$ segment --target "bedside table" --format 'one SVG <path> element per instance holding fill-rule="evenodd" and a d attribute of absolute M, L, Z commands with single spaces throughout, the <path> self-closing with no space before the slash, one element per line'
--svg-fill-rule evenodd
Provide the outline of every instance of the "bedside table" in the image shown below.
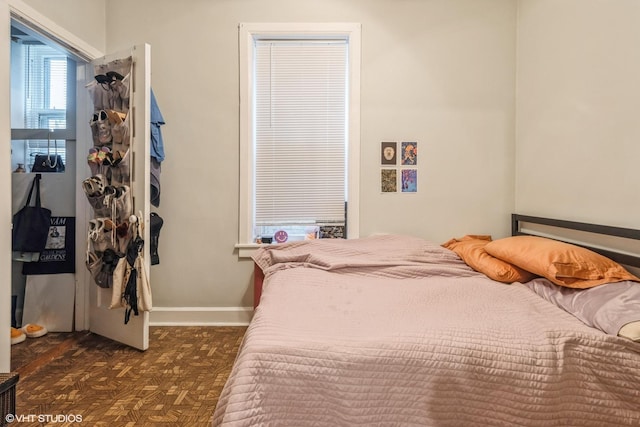
<path fill-rule="evenodd" d="M 262 291 L 263 282 L 264 278 L 264 274 L 262 270 L 258 265 L 254 263 L 254 310 L 256 309 L 259 303 Z"/>

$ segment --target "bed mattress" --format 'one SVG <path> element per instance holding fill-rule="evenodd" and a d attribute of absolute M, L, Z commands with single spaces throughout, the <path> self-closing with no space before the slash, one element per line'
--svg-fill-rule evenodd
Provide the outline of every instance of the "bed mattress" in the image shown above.
<path fill-rule="evenodd" d="M 640 344 L 601 332 L 588 326 L 519 283 L 504 285 L 472 270 L 451 251 L 419 238 L 388 235 L 354 240 L 297 242 L 259 251 L 254 260 L 265 272 L 263 294 L 213 416 L 213 425 L 236 426 L 276 425 L 281 426 L 472 425 L 548 425 L 567 426 L 640 425 Z"/>

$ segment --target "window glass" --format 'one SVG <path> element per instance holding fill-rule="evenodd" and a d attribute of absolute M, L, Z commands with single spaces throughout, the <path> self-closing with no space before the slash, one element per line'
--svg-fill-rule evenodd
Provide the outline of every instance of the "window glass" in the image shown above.
<path fill-rule="evenodd" d="M 17 28 L 12 25 L 11 60 L 11 115 L 12 137 L 11 147 L 12 169 L 30 171 L 36 155 L 47 154 L 51 156 L 60 155 L 64 163 L 66 159 L 67 138 L 75 138 L 75 129 L 67 130 L 68 116 L 75 113 L 73 100 L 69 98 L 70 88 L 67 83 L 74 80 L 75 72 L 75 64 L 67 55 L 56 48 L 44 44 L 35 37 Z"/>
<path fill-rule="evenodd" d="M 11 94 L 12 116 L 12 128 L 31 129 L 66 129 L 67 92 L 67 57 L 49 46 L 34 44 L 23 44 L 12 42 L 12 87 Z"/>

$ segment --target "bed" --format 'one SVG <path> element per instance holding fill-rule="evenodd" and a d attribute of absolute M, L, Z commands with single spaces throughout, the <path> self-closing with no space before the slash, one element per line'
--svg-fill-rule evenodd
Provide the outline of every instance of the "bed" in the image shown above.
<path fill-rule="evenodd" d="M 560 293 L 545 296 L 546 279 L 536 274 L 529 282 L 502 283 L 473 268 L 455 251 L 413 236 L 379 235 L 360 239 L 293 242 L 260 249 L 253 259 L 265 274 L 261 298 L 211 420 L 214 426 L 335 426 L 476 425 L 567 426 L 640 425 L 640 343 L 602 328 L 617 328 L 620 320 L 611 315 L 593 314 L 593 300 L 589 300 L 572 313 L 585 289 L 559 287 Z M 609 234 L 624 239 L 640 239 L 639 231 L 514 215 L 513 236 L 524 235 L 522 224 L 554 222 L 554 227 L 578 228 L 588 232 Z M 630 288 L 604 298 L 621 298 L 627 308 L 620 328 L 635 324 L 629 314 L 640 321 L 640 294 L 635 280 L 618 280 Z M 640 265 L 635 256 L 594 248 L 629 265 Z M 586 290 L 608 288 L 607 282 Z M 542 291 L 531 284 L 541 283 Z"/>

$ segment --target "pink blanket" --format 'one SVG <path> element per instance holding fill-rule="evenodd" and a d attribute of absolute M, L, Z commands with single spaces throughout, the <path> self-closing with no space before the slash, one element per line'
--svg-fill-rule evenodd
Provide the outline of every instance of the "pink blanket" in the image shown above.
<path fill-rule="evenodd" d="M 506 285 L 491 280 L 467 267 L 453 252 L 420 239 L 397 236 L 381 236 L 364 239 L 292 243 L 260 251 L 254 259 L 265 271 L 266 276 L 261 302 L 248 329 L 235 364 L 213 415 L 213 425 L 242 426 L 465 425 L 548 425 L 567 426 L 640 425 L 640 344 L 605 334 L 587 326 L 569 314 L 537 296 L 522 284 Z"/>

